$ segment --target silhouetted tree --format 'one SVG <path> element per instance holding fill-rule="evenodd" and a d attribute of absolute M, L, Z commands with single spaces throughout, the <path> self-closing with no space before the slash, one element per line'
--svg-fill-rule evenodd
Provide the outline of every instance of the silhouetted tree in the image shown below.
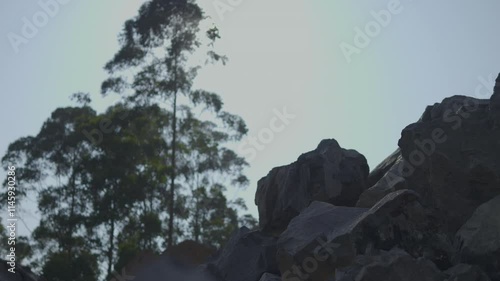
<path fill-rule="evenodd" d="M 179 145 L 179 111 L 182 101 L 193 106 L 199 106 L 210 110 L 215 114 L 215 118 L 219 120 L 232 132 L 232 140 L 239 140 L 247 131 L 245 124 L 242 119 L 237 116 L 222 111 L 222 102 L 219 96 L 210 92 L 192 89 L 193 82 L 197 74 L 198 66 L 191 67 L 188 63 L 189 55 L 198 50 L 201 45 L 199 36 L 200 24 L 204 17 L 201 9 L 193 0 L 154 0 L 146 2 L 140 9 L 137 17 L 126 21 L 120 38 L 121 48 L 104 68 L 113 76 L 102 83 L 102 94 L 111 92 L 126 93 L 127 100 L 138 103 L 145 103 L 166 102 L 170 105 L 172 117 L 169 121 L 170 152 L 168 226 L 167 245 L 171 246 L 174 241 L 175 228 L 174 223 L 176 199 L 176 189 L 181 187 L 178 184 L 178 176 L 181 171 L 179 161 L 185 156 Z M 219 38 L 218 29 L 212 28 L 206 34 L 212 42 Z M 211 60 L 220 60 L 224 62 L 225 58 L 210 50 L 207 54 Z M 124 70 L 133 71 L 132 79 L 127 79 L 128 72 L 124 75 L 119 74 Z"/>

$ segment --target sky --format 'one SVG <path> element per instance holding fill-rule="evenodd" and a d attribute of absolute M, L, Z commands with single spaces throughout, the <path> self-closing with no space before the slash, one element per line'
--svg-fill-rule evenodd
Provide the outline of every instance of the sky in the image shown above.
<path fill-rule="evenodd" d="M 500 71 L 500 39 L 498 35 L 500 2 L 496 0 L 470 1 L 443 0 L 439 1 L 393 0 L 351 1 L 250 0 L 199 0 L 210 20 L 219 28 L 222 38 L 217 44 L 218 51 L 230 57 L 227 66 L 208 67 L 201 71 L 194 86 L 219 93 L 228 111 L 242 116 L 249 128 L 248 139 L 237 145 L 237 151 L 246 156 L 250 166 L 246 171 L 251 183 L 246 190 L 228 189 L 229 197 L 242 196 L 253 215 L 258 216 L 254 200 L 257 181 L 274 167 L 291 163 L 302 153 L 312 150 L 325 138 L 335 138 L 344 148 L 357 150 L 366 157 L 371 169 L 396 149 L 401 130 L 418 119 L 426 107 L 452 95 L 467 95 L 479 98 L 490 98 L 494 78 Z M 118 49 L 117 36 L 124 22 L 136 14 L 143 0 L 18 0 L 0 2 L 0 79 L 2 110 L 0 114 L 0 154 L 5 154 L 8 144 L 20 137 L 37 134 L 42 124 L 56 108 L 74 104 L 67 98 L 74 92 L 89 92 L 93 100 L 92 106 L 99 112 L 120 99 L 115 94 L 103 99 L 99 94 L 101 83 L 107 76 L 102 67 Z M 35 229 L 38 215 L 29 206 L 36 204 L 33 197 L 26 205 L 22 215 L 27 225 L 17 229 L 21 234 Z M 56 3 L 46 12 L 43 3 Z M 34 24 L 35 31 L 24 26 Z"/>

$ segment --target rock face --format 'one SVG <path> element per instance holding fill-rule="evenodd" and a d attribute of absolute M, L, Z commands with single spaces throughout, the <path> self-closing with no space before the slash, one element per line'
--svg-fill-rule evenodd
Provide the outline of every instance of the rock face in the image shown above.
<path fill-rule="evenodd" d="M 369 208 L 373 206 L 384 197 L 388 194 L 397 190 L 406 189 L 407 187 L 405 178 L 403 177 L 404 169 L 407 164 L 406 160 L 403 159 L 401 155 L 397 155 L 397 158 L 393 159 L 392 164 L 383 176 L 372 186 L 361 194 L 356 206 L 359 207 Z"/>
<path fill-rule="evenodd" d="M 334 139 L 322 140 L 315 150 L 301 155 L 296 162 L 289 165 L 272 169 L 267 176 L 259 180 L 255 200 L 259 213 L 259 225 L 263 232 L 278 234 L 284 230 L 292 218 L 296 216 L 313 201 L 319 201 L 328 202 L 340 206 L 355 206 L 359 196 L 367 187 L 367 179 L 369 171 L 368 165 L 365 157 L 356 151 L 343 149 Z"/>
<path fill-rule="evenodd" d="M 367 209 L 334 206 L 328 203 L 320 202 L 315 201 L 298 216 L 291 221 L 288 227 L 278 240 L 278 247 L 277 258 L 282 276 L 286 278 L 300 278 L 305 275 L 312 280 L 322 280 L 332 275 L 334 268 L 330 265 L 334 260 L 349 264 L 355 253 L 351 245 L 345 244 L 346 247 L 342 248 L 340 244 L 327 244 L 327 236 L 332 232 L 336 230 L 340 231 L 349 228 L 351 224 L 367 211 Z"/>
<path fill-rule="evenodd" d="M 390 155 L 385 159 L 371 171 L 368 177 L 367 184 L 369 188 L 375 185 L 391 168 L 401 157 L 401 153 L 399 147 L 397 150 Z"/>
<path fill-rule="evenodd" d="M 496 126 L 497 128 L 500 124 L 500 73 L 495 82 L 494 91 L 492 96 L 490 100 L 490 115 L 493 120 L 493 122 Z"/>
<path fill-rule="evenodd" d="M 407 127 L 403 130 L 399 144 L 403 158 L 408 162 L 403 173 L 408 188 L 418 192 L 426 202 L 445 218 L 447 227 L 450 232 L 456 231 L 479 205 L 500 194 L 500 140 L 500 130 L 491 130 L 491 120 L 488 113 L 489 101 L 459 96 L 445 99 L 442 103 L 427 108 L 420 121 Z"/>
<path fill-rule="evenodd" d="M 496 280 L 500 280 L 500 196 L 498 196 L 482 205 L 476 210 L 472 216 L 460 229 L 456 234 L 457 242 L 460 248 L 458 255 L 460 261 L 470 263 L 482 265 L 484 270 L 490 274 Z"/>

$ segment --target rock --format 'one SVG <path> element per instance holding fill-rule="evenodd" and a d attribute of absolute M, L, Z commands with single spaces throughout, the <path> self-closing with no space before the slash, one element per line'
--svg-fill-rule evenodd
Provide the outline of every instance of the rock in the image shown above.
<path fill-rule="evenodd" d="M 368 208 L 372 207 L 380 200 L 388 194 L 397 190 L 407 189 L 406 181 L 404 177 L 402 176 L 405 165 L 405 161 L 400 154 L 387 172 L 380 179 L 377 183 L 362 193 L 356 205 L 357 207 Z"/>
<path fill-rule="evenodd" d="M 480 265 L 489 275 L 492 280 L 500 280 L 500 195 L 483 204 L 474 212 L 472 216 L 459 230 L 456 235 L 457 243 L 459 247 L 459 254 L 458 258 L 460 262 Z"/>
<path fill-rule="evenodd" d="M 257 281 L 264 273 L 279 274 L 278 267 L 276 261 L 276 238 L 268 236 L 258 231 L 250 231 L 247 227 L 243 227 L 236 231 L 217 257 L 210 261 L 207 267 L 210 272 L 220 281 Z"/>
<path fill-rule="evenodd" d="M 267 176 L 259 180 L 255 200 L 259 213 L 259 225 L 263 232 L 278 235 L 285 229 L 291 219 L 296 216 L 313 201 L 320 201 L 327 202 L 340 206 L 355 206 L 359 196 L 367 187 L 367 180 L 369 168 L 365 157 L 356 151 L 343 149 L 334 139 L 322 140 L 317 148 L 310 152 L 303 154 L 292 164 L 272 169 Z"/>
<path fill-rule="evenodd" d="M 403 130 L 399 144 L 405 162 L 403 173 L 408 189 L 414 190 L 421 195 L 424 203 L 434 209 L 436 214 L 440 214 L 444 223 L 443 227 L 447 233 L 455 233 L 479 205 L 500 194 L 500 137 L 500 130 L 491 130 L 491 122 L 488 112 L 489 100 L 481 100 L 463 96 L 456 96 L 442 100 L 443 102 L 427 108 L 419 121 L 410 125 Z"/>
<path fill-rule="evenodd" d="M 449 269 L 445 272 L 448 276 L 447 281 L 491 281 L 491 279 L 482 271 L 480 267 L 466 264 L 459 264 Z"/>
<path fill-rule="evenodd" d="M 326 242 L 326 235 L 336 229 L 343 229 L 349 227 L 351 223 L 365 213 L 368 209 L 335 206 L 328 203 L 315 201 L 298 216 L 293 219 L 278 240 L 278 251 L 276 256 L 278 261 L 281 273 L 284 278 L 288 278 L 306 276 L 312 280 L 323 280 L 333 273 L 329 260 L 329 252 L 335 252 L 335 255 L 339 258 L 347 256 L 346 260 L 349 260 L 346 264 L 350 264 L 349 257 L 356 255 L 350 245 L 342 249 L 341 245 L 331 245 L 328 247 L 323 246 Z"/>
<path fill-rule="evenodd" d="M 14 273 L 10 272 L 9 270 L 11 267 L 7 264 L 8 262 L 6 260 L 0 259 L 0 281 L 45 281 L 45 279 L 36 275 L 28 268 L 23 267 L 16 263 L 16 265 L 14 269 Z"/>
<path fill-rule="evenodd" d="M 395 151 L 385 159 L 371 171 L 368 177 L 367 184 L 368 187 L 371 187 L 377 183 L 391 168 L 397 161 L 400 157 L 401 153 L 399 148 Z"/>
<path fill-rule="evenodd" d="M 187 240 L 182 242 L 167 249 L 163 254 L 170 256 L 182 262 L 193 265 L 199 265 L 208 261 L 208 258 L 215 254 L 216 250 L 212 247 L 190 240 Z"/>
<path fill-rule="evenodd" d="M 377 250 L 389 250 L 395 247 L 403 249 L 415 257 L 424 257 L 436 262 L 442 268 L 450 267 L 450 259 L 453 249 L 445 236 L 437 231 L 439 223 L 432 214 L 420 203 L 418 194 L 408 190 L 400 190 L 386 196 L 370 209 L 359 208 L 339 207 L 315 201 L 298 216 L 292 220 L 287 230 L 283 233 L 278 241 L 278 251 L 277 258 L 283 278 L 288 278 L 305 276 L 311 280 L 324 280 L 335 273 L 336 269 L 350 266 L 358 255 L 365 255 Z"/>
<path fill-rule="evenodd" d="M 500 74 L 499 74 L 495 82 L 494 91 L 492 96 L 490 99 L 490 116 L 493 120 L 493 121 L 497 128 L 499 124 L 500 126 Z"/>
<path fill-rule="evenodd" d="M 281 277 L 280 276 L 268 273 L 264 273 L 260 279 L 259 281 L 281 281 Z"/>
<path fill-rule="evenodd" d="M 354 272 L 344 276 L 339 280 L 348 281 L 348 280 L 365 281 L 443 281 L 445 276 L 432 262 L 421 258 L 415 259 L 405 252 L 398 249 L 394 249 L 388 252 L 381 252 L 380 255 L 372 257 L 365 257 L 361 262 L 363 265 L 360 270 L 356 273 L 354 278 L 350 279 Z"/>
<path fill-rule="evenodd" d="M 439 231 L 439 227 L 442 223 L 431 210 L 422 204 L 420 196 L 415 192 L 408 190 L 401 190 L 390 193 L 386 196 L 355 222 L 348 233 L 349 233 L 358 253 L 365 254 L 368 249 L 389 250 L 395 247 L 401 248 L 414 257 L 424 257 L 432 261 L 440 268 L 447 268 L 451 265 L 450 261 L 453 253 L 453 248 L 451 243 L 446 234 Z M 329 237 L 329 241 L 335 242 L 338 238 L 339 234 L 335 233 Z"/>

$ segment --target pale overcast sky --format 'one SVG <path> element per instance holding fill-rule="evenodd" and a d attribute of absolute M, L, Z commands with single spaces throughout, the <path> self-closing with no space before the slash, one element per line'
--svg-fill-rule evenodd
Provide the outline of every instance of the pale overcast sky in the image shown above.
<path fill-rule="evenodd" d="M 500 4 L 499 0 L 467 1 L 463 0 L 419 1 L 403 0 L 339 1 L 259 0 L 202 0 L 201 4 L 224 36 L 217 47 L 231 59 L 226 67 L 210 67 L 200 74 L 197 86 L 217 92 L 222 96 L 228 111 L 241 115 L 245 119 L 250 130 L 249 136 L 257 138 L 260 150 L 253 150 L 249 144 L 242 146 L 251 166 L 246 173 L 252 181 L 246 191 L 229 190 L 231 196 L 243 196 L 253 215 L 257 214 L 253 201 L 257 181 L 273 167 L 293 162 L 301 153 L 314 149 L 321 139 L 335 137 L 344 148 L 354 148 L 366 156 L 372 168 L 396 149 L 401 130 L 407 125 L 417 120 L 427 105 L 440 101 L 445 97 L 459 93 L 488 99 L 493 85 L 490 79 L 500 71 L 500 39 L 498 35 Z M 124 21 L 134 15 L 143 0 L 60 0 L 59 9 L 45 20 L 41 4 L 51 0 L 17 0 L 0 2 L 0 76 L 3 109 L 0 114 L 1 133 L 0 152 L 4 154 L 9 143 L 20 137 L 35 134 L 54 109 L 71 104 L 67 96 L 78 91 L 91 93 L 94 107 L 100 112 L 120 97 L 112 95 L 104 100 L 99 94 L 100 83 L 107 77 L 102 68 L 117 50 L 117 36 Z M 34 16 L 42 26 L 19 45 L 10 43 L 14 35 L 23 36 L 24 17 L 32 23 Z M 277 113 L 285 109 L 292 116 L 285 126 L 269 125 Z M 36 214 L 25 214 L 29 227 L 35 229 Z M 273 138 L 269 137 L 269 129 L 274 129 Z"/>

